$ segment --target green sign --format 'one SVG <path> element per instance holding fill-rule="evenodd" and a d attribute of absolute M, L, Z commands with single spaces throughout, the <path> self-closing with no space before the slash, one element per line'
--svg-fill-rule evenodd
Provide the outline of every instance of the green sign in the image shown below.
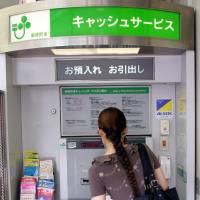
<path fill-rule="evenodd" d="M 66 36 L 131 36 L 148 37 L 165 39 L 180 40 L 180 14 L 178 13 L 159 10 L 147 9 L 142 8 L 101 6 L 102 7 L 82 7 L 64 8 L 47 10 L 31 12 L 12 16 L 10 18 L 10 28 L 11 42 L 19 42 L 29 40 L 34 40 Z"/>
<path fill-rule="evenodd" d="M 142 8 L 120 7 L 103 7 L 80 7 L 72 8 L 54 9 L 50 10 L 50 33 L 51 37 L 66 36 L 79 36 L 83 35 L 87 36 L 91 35 L 98 36 L 131 36 L 154 37 L 159 38 L 179 40 L 180 38 L 180 14 L 178 13 L 159 10 L 147 9 Z"/>
<path fill-rule="evenodd" d="M 81 95 L 86 94 L 84 95 L 93 94 L 148 94 L 149 92 L 149 88 L 147 87 L 115 87 L 113 88 L 62 88 L 62 95 Z"/>

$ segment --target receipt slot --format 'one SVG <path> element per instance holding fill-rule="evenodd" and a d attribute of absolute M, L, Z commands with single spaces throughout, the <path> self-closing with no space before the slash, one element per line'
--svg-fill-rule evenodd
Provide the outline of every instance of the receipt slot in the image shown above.
<path fill-rule="evenodd" d="M 90 193 L 89 185 L 88 170 L 92 163 L 93 158 L 104 154 L 104 147 L 102 142 L 99 137 L 71 137 L 69 138 L 61 139 L 60 146 L 61 150 L 60 151 L 60 159 L 61 163 L 60 164 L 62 175 L 60 176 L 61 198 L 63 200 L 89 200 L 91 196 Z M 151 138 L 149 137 L 135 136 L 137 137 L 129 136 L 128 135 L 127 142 L 132 144 L 137 143 L 146 143 L 150 144 Z"/>

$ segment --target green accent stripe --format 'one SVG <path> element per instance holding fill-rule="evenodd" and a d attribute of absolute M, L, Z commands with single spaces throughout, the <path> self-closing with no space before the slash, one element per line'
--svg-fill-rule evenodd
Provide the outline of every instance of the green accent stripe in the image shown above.
<path fill-rule="evenodd" d="M 122 87 L 106 88 L 102 87 L 104 88 L 62 88 L 62 95 L 82 95 L 95 94 L 99 95 L 97 94 L 148 94 L 149 92 L 149 87 Z"/>

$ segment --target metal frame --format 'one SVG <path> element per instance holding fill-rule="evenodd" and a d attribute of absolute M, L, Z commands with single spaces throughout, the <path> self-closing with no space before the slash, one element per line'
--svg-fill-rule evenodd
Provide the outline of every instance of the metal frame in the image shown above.
<path fill-rule="evenodd" d="M 7 148 L 6 144 L 7 144 L 6 130 L 5 119 L 5 99 L 4 92 L 0 91 L 0 199 L 8 199 L 8 171 L 7 154 Z"/>
<path fill-rule="evenodd" d="M 155 48 L 165 48 L 164 51 L 177 49 L 186 50 L 190 50 L 194 49 L 194 9 L 189 7 L 183 6 L 176 4 L 169 3 L 157 0 L 128 0 L 124 1 L 110 0 L 82 0 L 72 1 L 74 0 L 64 1 L 60 0 L 56 1 L 47 0 L 42 2 L 33 3 L 14 6 L 7 8 L 1 10 L 0 19 L 1 23 L 0 30 L 0 52 L 11 52 L 20 50 L 42 48 L 49 47 L 71 47 L 76 48 L 77 46 L 85 47 L 108 46 L 125 46 L 129 45 L 136 46 L 142 46 L 148 49 L 153 53 L 158 50 Z M 27 41 L 15 43 L 10 44 L 9 21 L 9 16 L 30 12 L 51 9 L 55 8 L 78 7 L 84 7 L 87 6 L 110 6 L 133 7 L 137 7 L 153 9 L 176 12 L 181 12 L 181 37 L 180 41 L 169 40 L 163 39 L 154 38 L 136 37 L 110 37 L 104 36 L 100 37 L 96 36 L 78 36 L 62 37 L 31 41 Z"/>

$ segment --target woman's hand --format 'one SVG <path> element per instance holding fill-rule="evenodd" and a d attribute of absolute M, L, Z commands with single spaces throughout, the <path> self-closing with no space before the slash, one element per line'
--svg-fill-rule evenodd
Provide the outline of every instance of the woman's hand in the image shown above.
<path fill-rule="evenodd" d="M 168 189 L 169 187 L 167 179 L 166 179 L 162 170 L 161 167 L 158 168 L 154 170 L 155 177 L 158 182 L 158 183 L 164 191 Z"/>

